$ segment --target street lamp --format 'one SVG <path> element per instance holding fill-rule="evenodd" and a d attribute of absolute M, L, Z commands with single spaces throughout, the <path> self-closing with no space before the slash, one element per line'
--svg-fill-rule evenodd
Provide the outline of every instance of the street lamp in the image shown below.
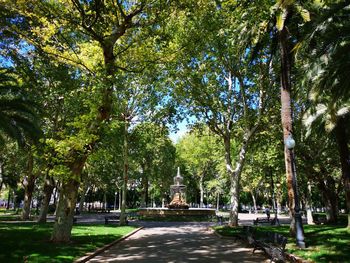
<path fill-rule="evenodd" d="M 295 141 L 292 136 L 291 134 L 290 134 L 285 141 L 285 145 L 289 151 L 291 160 L 292 184 L 292 186 L 294 194 L 294 217 L 296 232 L 296 243 L 299 248 L 305 248 L 304 235 L 302 220 L 300 212 L 300 208 L 298 194 L 297 181 L 295 165 L 294 154 L 293 149 L 295 146 Z"/>

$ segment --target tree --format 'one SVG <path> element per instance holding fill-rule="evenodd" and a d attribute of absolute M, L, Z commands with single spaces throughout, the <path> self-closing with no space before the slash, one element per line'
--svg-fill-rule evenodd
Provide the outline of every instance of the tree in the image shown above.
<path fill-rule="evenodd" d="M 192 174 L 194 180 L 199 182 L 200 200 L 200 206 L 202 209 L 204 202 L 204 180 L 208 181 L 214 175 L 210 173 L 215 169 L 217 161 L 215 158 L 215 143 L 216 139 L 212 133 L 211 135 L 209 129 L 205 129 L 202 131 L 194 129 L 189 133 L 182 137 L 176 145 L 178 158 L 178 162 L 183 164 L 186 168 L 190 174 Z"/>
<path fill-rule="evenodd" d="M 333 3 L 326 3 L 326 6 L 320 10 L 318 17 L 310 27 L 310 32 L 305 38 L 306 50 L 309 51 L 307 70 L 308 74 L 305 79 L 310 88 L 310 97 L 314 104 L 313 109 L 311 108 L 308 116 L 306 120 L 306 125 L 310 127 L 312 123 L 319 119 L 323 119 L 326 131 L 334 131 L 338 147 L 347 206 L 347 210 L 350 211 L 350 152 L 348 146 L 348 118 L 350 93 L 349 92 L 348 73 L 350 66 L 348 54 L 350 49 L 349 33 L 350 29 L 348 3 L 345 1 L 336 1 Z M 350 213 L 348 219 L 348 229 L 350 226 Z"/>
<path fill-rule="evenodd" d="M 62 183 L 55 222 L 52 236 L 52 240 L 56 242 L 65 242 L 69 241 L 73 220 L 73 216 L 81 174 L 85 162 L 90 152 L 95 147 L 101 125 L 110 118 L 112 107 L 114 83 L 117 79 L 113 77 L 121 71 L 132 70 L 137 66 L 138 61 L 123 61 L 122 56 L 126 52 L 139 47 L 135 45 L 145 39 L 153 32 L 142 30 L 145 28 L 149 29 L 157 22 L 160 17 L 162 6 L 161 2 L 156 1 L 152 2 L 142 1 L 123 3 L 119 1 L 93 1 L 83 2 L 74 0 L 70 1 L 43 2 L 29 1 L 24 2 L 20 1 L 15 4 L 10 1 L 6 1 L 6 8 L 12 11 L 16 11 L 19 17 L 18 21 L 22 21 L 29 26 L 29 30 L 23 30 L 17 23 L 12 23 L 11 30 L 19 34 L 28 42 L 60 62 L 69 63 L 77 67 L 79 74 L 94 74 L 98 81 L 93 84 L 98 91 L 98 102 L 91 108 L 90 117 L 85 119 L 85 128 L 80 130 L 79 143 L 78 147 L 70 147 L 70 151 L 65 151 L 67 163 L 60 167 L 60 173 L 67 173 Z M 66 145 L 67 139 L 61 146 Z M 88 136 L 83 139 L 83 134 Z"/>
<path fill-rule="evenodd" d="M 248 146 L 259 126 L 264 107 L 264 101 L 266 85 L 270 84 L 268 80 L 269 68 L 269 59 L 258 59 L 253 63 L 249 63 L 249 56 L 245 45 L 241 45 L 240 33 L 236 26 L 239 22 L 233 23 L 231 17 L 238 17 L 242 9 L 238 8 L 232 11 L 230 6 L 218 6 L 211 2 L 206 2 L 197 5 L 193 8 L 177 14 L 175 26 L 177 32 L 173 35 L 178 36 L 175 41 L 179 50 L 183 51 L 180 58 L 173 71 L 176 80 L 171 83 L 174 87 L 177 97 L 187 108 L 190 114 L 194 115 L 199 121 L 206 123 L 212 132 L 219 136 L 224 147 L 226 165 L 231 187 L 230 192 L 231 200 L 230 225 L 238 225 L 239 193 L 240 175 L 242 171 Z M 238 146 L 238 150 L 233 158 L 231 145 L 233 136 Z M 182 25 L 187 25 L 183 29 Z"/>
<path fill-rule="evenodd" d="M 19 84 L 15 74 L 9 69 L 0 68 L 0 127 L 1 131 L 0 136 L 0 141 L 4 142 L 3 136 L 4 134 L 18 141 L 20 145 L 24 144 L 26 138 L 30 138 L 36 140 L 40 137 L 41 132 L 38 126 L 38 121 L 37 110 L 35 109 L 33 101 L 27 100 L 24 88 Z"/>
<path fill-rule="evenodd" d="M 162 188 L 167 186 L 166 182 L 169 181 L 169 178 L 173 169 L 175 158 L 175 149 L 168 137 L 168 129 L 159 125 L 148 122 L 142 123 L 135 126 L 131 132 L 130 137 L 130 151 L 131 149 L 130 158 L 140 167 L 141 173 L 141 207 L 147 207 L 149 203 L 149 184 L 162 185 Z M 163 188 L 159 192 L 164 193 Z"/>

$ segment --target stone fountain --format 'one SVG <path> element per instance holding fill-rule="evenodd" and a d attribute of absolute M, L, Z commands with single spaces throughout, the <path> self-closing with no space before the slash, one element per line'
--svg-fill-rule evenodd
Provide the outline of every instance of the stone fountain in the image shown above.
<path fill-rule="evenodd" d="M 186 219 L 199 216 L 200 217 L 206 217 L 211 218 L 209 217 L 215 216 L 215 209 L 199 208 L 189 208 L 189 206 L 186 202 L 186 187 L 183 183 L 183 178 L 180 174 L 180 170 L 178 167 L 177 174 L 174 178 L 174 184 L 170 186 L 170 193 L 172 200 L 168 206 L 164 208 L 140 208 L 138 214 L 140 216 L 144 218 L 155 218 L 171 216 L 175 216 L 181 218 L 185 220 Z"/>
<path fill-rule="evenodd" d="M 186 186 L 182 184 L 183 178 L 180 174 L 180 169 L 178 166 L 177 176 L 174 177 L 174 185 L 170 185 L 170 193 L 172 197 L 172 200 L 168 206 L 169 209 L 187 209 L 190 207 L 189 206 L 186 202 Z"/>

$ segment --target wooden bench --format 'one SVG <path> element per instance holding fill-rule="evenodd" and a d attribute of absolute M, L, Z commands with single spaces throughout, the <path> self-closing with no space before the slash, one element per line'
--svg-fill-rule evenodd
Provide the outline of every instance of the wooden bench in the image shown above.
<path fill-rule="evenodd" d="M 260 217 L 256 218 L 254 221 L 253 219 L 253 223 L 254 225 L 263 224 L 271 224 L 272 222 L 271 220 L 266 217 L 267 218 L 263 217 Z"/>
<path fill-rule="evenodd" d="M 112 216 L 105 216 L 105 224 L 107 224 L 111 222 L 118 222 L 116 223 L 120 222 L 120 215 L 114 215 Z M 127 215 L 126 216 L 126 224 L 128 224 Z"/>
<path fill-rule="evenodd" d="M 275 262 L 284 262 L 286 261 L 285 256 L 285 247 L 287 243 L 287 238 L 280 234 L 273 232 L 266 232 L 266 236 L 260 239 L 256 239 L 254 245 L 253 253 L 257 250 L 262 250 L 269 256 L 270 260 L 270 262 L 274 261 Z"/>

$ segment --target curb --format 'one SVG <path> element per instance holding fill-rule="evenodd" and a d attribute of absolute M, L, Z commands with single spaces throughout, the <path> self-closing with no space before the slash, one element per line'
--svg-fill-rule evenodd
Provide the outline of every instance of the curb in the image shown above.
<path fill-rule="evenodd" d="M 92 258 L 103 252 L 114 245 L 122 241 L 131 236 L 140 230 L 144 228 L 145 227 L 139 227 L 130 233 L 108 244 L 100 248 L 93 252 L 88 252 L 90 253 L 85 254 L 85 256 L 79 258 L 74 261 L 74 263 L 84 263 L 91 259 Z"/>
<path fill-rule="evenodd" d="M 231 236 L 224 236 L 217 232 L 218 231 L 213 230 L 213 233 L 218 237 L 221 239 L 235 240 L 236 238 L 237 237 Z"/>

